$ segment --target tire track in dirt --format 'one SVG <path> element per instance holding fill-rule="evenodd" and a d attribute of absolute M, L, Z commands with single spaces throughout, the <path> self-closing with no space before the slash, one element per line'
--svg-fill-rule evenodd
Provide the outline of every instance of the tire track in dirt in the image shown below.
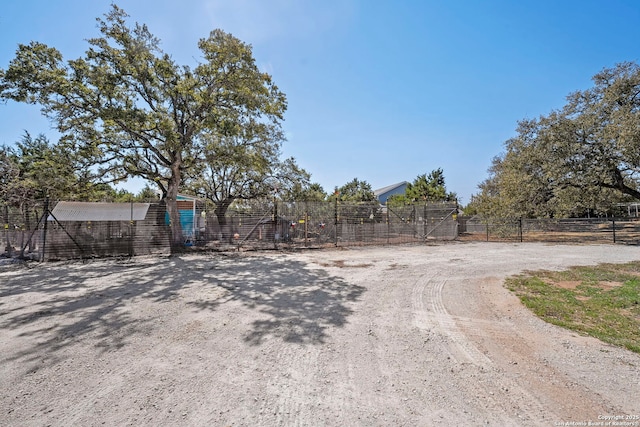
<path fill-rule="evenodd" d="M 317 390 L 313 387 L 316 383 L 316 374 L 318 370 L 318 355 L 316 349 L 273 340 L 273 345 L 268 351 L 277 357 L 271 367 L 272 374 L 267 385 L 264 390 L 266 396 L 260 406 L 257 425 L 276 425 L 299 426 L 310 425 L 314 415 L 313 401 Z"/>
<path fill-rule="evenodd" d="M 480 351 L 466 339 L 466 337 L 458 327 L 457 323 L 474 324 L 477 320 L 469 318 L 464 318 L 450 315 L 445 307 L 442 297 L 442 291 L 448 280 L 434 275 L 427 278 L 425 274 L 417 280 L 412 289 L 412 304 L 416 326 L 422 329 L 438 328 L 438 332 L 442 333 L 449 343 L 447 350 L 454 361 L 458 363 L 465 363 L 487 368 L 491 365 L 491 361 Z"/>
<path fill-rule="evenodd" d="M 436 321 L 449 339 L 450 344 L 448 349 L 453 359 L 460 363 L 468 363 L 485 368 L 488 368 L 491 364 L 490 360 L 468 341 L 456 324 L 456 320 L 447 312 L 442 299 L 442 292 L 447 280 L 437 277 L 435 277 L 428 282 L 433 282 L 433 286 L 427 286 L 429 303 Z"/>
<path fill-rule="evenodd" d="M 527 270 L 640 259 L 640 247 L 614 246 L 574 246 L 453 243 L 439 246 L 389 247 L 277 254 L 269 261 L 224 257 L 184 256 L 181 262 L 163 259 L 146 261 L 144 272 L 134 268 L 117 280 L 128 285 L 111 289 L 113 274 L 122 274 L 122 266 L 103 263 L 82 267 L 82 275 L 71 275 L 50 283 L 66 266 L 49 265 L 31 270 L 23 280 L 0 271 L 0 291 L 4 291 L 0 323 L 13 321 L 11 328 L 0 328 L 2 363 L 0 382 L 5 388 L 0 399 L 0 425 L 104 425 L 335 426 L 428 426 L 437 425 L 547 427 L 566 421 L 597 420 L 599 415 L 636 415 L 640 390 L 640 356 L 542 322 L 502 285 L 505 277 Z M 106 293 L 96 304 L 66 305 L 66 311 L 16 322 L 14 316 L 41 305 L 50 306 L 53 293 L 69 292 L 68 297 Z M 97 321 L 76 340 L 57 333 L 60 321 L 71 322 L 78 315 L 104 305 L 112 311 L 104 324 Z M 333 307 L 313 299 L 320 284 L 331 289 L 338 284 Z M 316 272 L 301 276 L 295 272 L 306 267 Z M 298 263 L 295 271 L 282 268 L 291 261 Z M 337 307 L 338 318 L 324 316 Z M 116 299 L 127 303 L 119 307 L 111 307 Z M 249 278 L 247 271 L 256 271 L 257 279 Z M 56 337 L 64 339 L 64 347 L 59 346 Z M 305 308 L 311 301 L 315 311 Z"/>
<path fill-rule="evenodd" d="M 547 359 L 548 349 L 555 347 L 566 348 L 555 344 L 555 332 L 559 332 L 566 337 L 571 337 L 571 333 L 563 331 L 534 318 L 527 312 L 522 312 L 520 305 L 505 304 L 505 300 L 497 301 L 504 296 L 495 296 L 496 288 L 502 290 L 502 279 L 480 279 L 474 284 L 479 287 L 492 285 L 493 293 L 480 292 L 474 305 L 475 315 L 488 318 L 477 318 L 475 322 L 459 324 L 462 330 L 476 346 L 498 364 L 514 397 L 514 405 L 537 415 L 538 419 L 551 417 L 557 421 L 567 417 L 567 414 L 580 414 L 584 417 L 596 419 L 599 414 L 621 411 L 605 400 L 599 391 L 585 384 L 578 385 L 582 382 L 560 366 Z M 494 328 L 484 329 L 478 328 L 478 324 L 493 324 Z M 539 322 L 547 330 L 541 334 Z M 514 319 L 510 320 L 515 311 Z"/>
<path fill-rule="evenodd" d="M 508 340 L 513 335 L 509 324 L 502 322 L 493 322 L 480 319 L 450 315 L 443 301 L 443 292 L 448 280 L 437 273 L 429 277 L 422 275 L 414 285 L 412 291 L 412 303 L 418 327 L 431 326 L 445 337 L 446 349 L 454 363 L 463 365 L 465 370 L 474 372 L 473 377 L 483 379 L 476 381 L 459 381 L 459 387 L 465 390 L 468 395 L 480 397 L 484 402 L 485 408 L 491 409 L 491 416 L 505 425 L 526 420 L 539 420 L 548 416 L 548 410 L 537 398 L 514 381 L 502 374 L 501 361 L 496 364 L 469 339 L 468 334 L 469 330 L 478 335 L 484 336 L 488 333 L 503 340 Z M 514 408 L 517 409 L 519 420 L 512 418 Z M 515 402 L 510 400 L 514 396 L 518 396 Z M 509 394 L 505 395 L 506 390 Z"/>

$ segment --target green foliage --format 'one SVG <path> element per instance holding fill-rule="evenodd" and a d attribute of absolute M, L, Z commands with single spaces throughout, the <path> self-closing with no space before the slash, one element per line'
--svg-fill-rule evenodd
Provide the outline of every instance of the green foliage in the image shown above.
<path fill-rule="evenodd" d="M 327 195 L 322 186 L 318 183 L 312 183 L 304 186 L 302 183 L 297 183 L 281 197 L 283 200 L 312 202 L 322 202 L 327 199 Z"/>
<path fill-rule="evenodd" d="M 478 214 L 478 211 L 476 206 L 473 202 L 474 198 L 472 196 L 471 202 L 461 208 L 462 212 L 462 215 L 467 216 L 473 216 Z"/>
<path fill-rule="evenodd" d="M 148 185 L 145 185 L 134 197 L 134 201 L 145 202 L 155 201 L 159 199 L 159 194 L 153 188 Z"/>
<path fill-rule="evenodd" d="M 548 322 L 596 337 L 606 342 L 625 347 L 636 352 L 640 352 L 640 282 L 638 278 L 639 262 L 619 265 L 608 264 L 595 267 L 575 267 L 563 272 L 540 271 L 510 278 L 506 282 L 507 287 L 518 295 L 524 304 L 539 316 Z M 579 283 L 573 286 L 561 286 L 562 283 Z"/>
<path fill-rule="evenodd" d="M 334 190 L 334 194 L 329 196 L 329 200 L 335 203 L 342 203 L 340 208 L 341 216 L 338 220 L 344 220 L 350 223 L 360 223 L 380 221 L 382 217 L 380 204 L 377 199 L 373 191 L 371 186 L 368 182 L 359 180 L 355 177 L 353 180 Z"/>
<path fill-rule="evenodd" d="M 17 181 L 20 172 L 18 163 L 12 149 L 9 147 L 2 145 L 0 148 L 0 200 L 10 200 L 14 198 L 16 193 L 14 187 L 17 183 Z"/>
<path fill-rule="evenodd" d="M 418 175 L 413 182 L 408 184 L 404 194 L 398 194 L 390 196 L 387 201 L 387 206 L 395 207 L 421 202 L 425 203 L 430 202 L 452 202 L 457 200 L 457 193 L 447 192 L 443 169 L 439 168 L 427 174 Z"/>
<path fill-rule="evenodd" d="M 236 200 L 247 200 L 275 196 L 287 199 L 303 192 L 308 185 L 310 175 L 297 165 L 294 158 L 280 159 L 280 145 L 283 137 L 279 129 L 266 126 L 248 126 L 241 130 L 239 135 L 223 137 L 211 134 L 206 136 L 208 142 L 203 149 L 199 166 L 191 171 L 192 175 L 185 180 L 188 191 L 212 202 L 220 224 L 224 223 L 227 210 Z"/>
<path fill-rule="evenodd" d="M 413 203 L 413 200 L 409 198 L 406 194 L 395 194 L 388 197 L 386 203 L 387 206 L 402 206 L 407 205 Z"/>
<path fill-rule="evenodd" d="M 30 134 L 25 133 L 21 141 L 16 143 L 15 158 L 20 171 L 19 178 L 17 185 L 22 187 L 23 198 L 28 199 L 43 198 L 47 196 L 56 199 L 67 193 L 75 193 L 76 197 L 81 196 L 76 186 L 77 180 L 73 166 L 66 154 L 59 145 L 52 145 L 42 134 L 33 139 Z"/>
<path fill-rule="evenodd" d="M 157 202 L 159 199 L 159 193 L 148 185 L 144 186 L 136 195 L 124 189 L 114 189 L 110 186 L 106 184 L 100 184 L 96 186 L 102 190 L 102 194 L 97 200 L 116 203 L 128 203 L 132 202 L 137 203 L 142 203 Z"/>
<path fill-rule="evenodd" d="M 480 184 L 480 193 L 473 200 L 474 207 L 485 216 L 506 218 L 525 217 L 539 218 L 581 216 L 587 213 L 609 213 L 613 204 L 640 199 L 638 176 L 640 169 L 640 69 L 636 63 L 622 63 L 611 69 L 604 70 L 593 77 L 594 87 L 568 95 L 565 108 L 534 120 L 524 120 L 519 123 L 516 136 L 505 143 L 506 151 L 494 159 L 487 180 Z"/>
<path fill-rule="evenodd" d="M 158 186 L 165 196 L 172 226 L 174 243 L 181 242 L 176 196 L 185 178 L 197 165 L 200 153 L 206 150 L 212 138 L 234 138 L 248 132 L 277 135 L 287 105 L 285 96 L 272 81 L 268 74 L 260 72 L 253 59 L 251 47 L 221 30 L 215 30 L 198 43 L 202 60 L 194 69 L 176 64 L 169 54 L 162 51 L 158 40 L 145 25 L 127 26 L 127 13 L 113 4 L 111 11 L 98 24 L 102 37 L 90 39 L 86 56 L 64 63 L 60 52 L 39 42 L 19 46 L 16 55 L 6 70 L 0 70 L 0 99 L 40 104 L 44 114 L 56 123 L 69 150 L 83 159 L 89 179 L 101 178 L 105 182 L 117 182 L 132 176 L 141 177 Z"/>
<path fill-rule="evenodd" d="M 64 198 L 74 200 L 95 200 L 101 198 L 102 188 L 84 179 L 83 171 L 76 169 L 73 159 L 73 154 L 66 151 L 64 146 L 60 144 L 51 144 L 45 136 L 41 134 L 34 138 L 26 131 L 21 140 L 16 143 L 14 147 L 1 147 L 0 152 L 0 167 L 2 171 L 2 189 L 0 193 L 0 198 L 14 205 L 29 204 L 36 200 L 49 197 L 53 200 L 59 200 Z"/>
<path fill-rule="evenodd" d="M 361 181 L 355 178 L 353 180 L 334 190 L 334 194 L 329 197 L 333 201 L 337 197 L 339 201 L 346 202 L 372 202 L 377 200 L 370 184 L 365 181 Z"/>
<path fill-rule="evenodd" d="M 411 183 L 407 184 L 406 195 L 407 199 L 414 201 L 436 202 L 439 201 L 454 201 L 458 198 L 455 193 L 449 193 L 446 189 L 444 173 L 442 169 L 439 168 L 429 173 L 429 175 L 424 174 L 420 175 Z"/>

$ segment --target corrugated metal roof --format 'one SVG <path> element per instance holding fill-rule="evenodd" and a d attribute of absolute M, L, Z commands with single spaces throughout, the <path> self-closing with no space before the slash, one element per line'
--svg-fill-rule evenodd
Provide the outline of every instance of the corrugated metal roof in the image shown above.
<path fill-rule="evenodd" d="M 403 186 L 404 185 L 408 184 L 408 182 L 406 181 L 402 181 L 402 182 L 384 187 L 376 190 L 374 190 L 374 196 L 378 196 L 385 193 L 395 189 Z"/>
<path fill-rule="evenodd" d="M 115 221 L 144 220 L 150 205 L 149 203 L 117 203 L 71 202 L 58 202 L 51 213 L 59 221 Z M 49 221 L 55 220 L 50 214 Z"/>

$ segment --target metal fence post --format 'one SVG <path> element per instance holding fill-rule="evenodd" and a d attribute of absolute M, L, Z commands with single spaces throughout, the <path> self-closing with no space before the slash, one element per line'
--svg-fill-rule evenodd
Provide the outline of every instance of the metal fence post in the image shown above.
<path fill-rule="evenodd" d="M 134 254 L 133 247 L 133 234 L 134 226 L 133 213 L 134 209 L 133 204 L 133 199 L 131 196 L 130 203 L 130 211 L 129 232 L 129 258 L 132 258 Z M 195 218 L 194 216 L 194 220 L 195 222 Z"/>
<path fill-rule="evenodd" d="M 522 244 L 523 241 L 523 233 L 522 218 L 519 218 L 518 225 L 519 223 L 519 239 Z"/>
<path fill-rule="evenodd" d="M 338 244 L 338 194 L 336 191 L 335 197 L 336 195 L 334 206 L 334 219 L 335 239 L 335 245 L 337 248 Z"/>
<path fill-rule="evenodd" d="M 427 237 L 430 233 L 428 221 L 427 206 L 426 201 L 425 199 L 425 203 L 423 207 L 423 241 L 425 241 L 426 243 Z"/>
<path fill-rule="evenodd" d="M 279 223 L 278 216 L 277 202 L 275 193 L 274 191 L 273 206 L 273 224 L 274 244 L 274 248 L 277 249 L 278 239 L 282 237 L 283 236 L 279 236 L 278 223 Z"/>
<path fill-rule="evenodd" d="M 41 261 L 45 261 L 46 240 L 47 234 L 48 223 L 49 209 L 49 197 L 46 197 L 45 200 L 44 211 L 43 215 L 44 215 L 43 219 L 44 219 L 43 233 L 42 244 L 42 250 Z"/>
<path fill-rule="evenodd" d="M 387 233 L 387 244 L 391 243 L 390 242 L 390 229 L 391 225 L 390 224 L 390 219 L 389 210 L 387 207 L 386 214 Z"/>
<path fill-rule="evenodd" d="M 612 218 L 612 225 L 613 239 L 613 243 L 616 243 L 616 235 L 615 220 L 616 219 Z"/>
<path fill-rule="evenodd" d="M 309 219 L 308 210 L 308 203 L 309 202 L 305 201 L 305 207 L 304 226 L 304 232 L 305 238 L 304 240 L 306 248 L 308 245 L 308 223 Z"/>
<path fill-rule="evenodd" d="M 7 256 L 10 257 L 12 256 L 12 248 L 9 230 L 9 214 L 8 205 L 4 205 L 4 229 L 6 240 L 6 248 Z"/>

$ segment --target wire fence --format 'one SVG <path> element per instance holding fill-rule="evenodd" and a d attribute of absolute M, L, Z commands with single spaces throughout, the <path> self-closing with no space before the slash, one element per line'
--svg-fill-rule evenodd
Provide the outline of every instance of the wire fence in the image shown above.
<path fill-rule="evenodd" d="M 599 243 L 640 244 L 640 218 L 633 216 L 628 217 L 549 219 L 536 219 L 494 220 L 488 221 L 477 217 L 471 218 L 459 217 L 460 228 L 459 240 L 491 241 L 569 243 Z"/>
<path fill-rule="evenodd" d="M 169 241 L 168 226 L 162 224 L 165 214 L 164 206 L 157 204 L 118 204 L 104 203 L 94 204 L 96 209 L 86 212 L 74 204 L 76 210 L 71 212 L 72 219 L 66 211 L 62 215 L 54 210 L 59 204 L 46 201 L 36 201 L 20 206 L 12 206 L 0 204 L 0 213 L 4 227 L 0 242 L 0 256 L 22 258 L 41 261 L 114 256 L 128 256 L 169 253 Z M 114 206 L 119 206 L 122 213 L 140 205 L 144 205 L 146 209 L 146 218 L 139 220 L 127 214 L 109 218 Z"/>
<path fill-rule="evenodd" d="M 326 202 L 285 202 L 270 200 L 256 200 L 246 201 L 223 213 L 207 210 L 204 203 L 196 199 L 178 201 L 183 240 L 180 250 L 213 250 L 218 251 L 272 249 L 317 248 L 321 247 L 419 243 L 435 240 L 455 240 L 458 234 L 457 209 L 455 203 L 443 203 L 387 208 L 376 202 L 362 203 Z M 33 201 L 29 203 L 13 204 L 0 202 L 0 214 L 4 228 L 0 241 L 0 257 L 16 257 L 43 261 L 114 256 L 121 257 L 155 254 L 171 254 L 170 225 L 164 202 L 136 203 L 98 203 Z"/>
<path fill-rule="evenodd" d="M 179 250 L 203 250 L 222 251 L 313 248 L 344 246 L 418 244 L 433 241 L 459 240 L 466 241 L 640 244 L 640 218 L 634 216 L 615 218 L 526 219 L 488 221 L 478 217 L 459 217 L 456 203 L 434 203 L 389 207 L 374 203 L 312 202 L 285 202 L 264 199 L 245 201 L 222 213 L 207 208 L 201 200 L 179 200 L 180 224 L 183 240 Z M 22 258 L 42 261 L 102 257 L 128 257 L 140 255 L 170 255 L 172 251 L 169 217 L 163 202 L 135 203 L 90 203 L 40 200 L 27 203 L 8 203 L 0 201 L 0 216 L 3 226 L 0 236 L 0 258 Z"/>

